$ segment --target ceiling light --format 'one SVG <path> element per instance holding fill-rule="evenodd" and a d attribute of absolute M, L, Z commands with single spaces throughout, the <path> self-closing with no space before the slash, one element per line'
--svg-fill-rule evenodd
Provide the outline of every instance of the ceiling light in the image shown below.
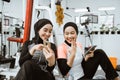
<path fill-rule="evenodd" d="M 97 9 L 100 11 L 104 11 L 109 10 L 115 10 L 115 7 L 102 7 Z"/>
<path fill-rule="evenodd" d="M 75 12 L 87 12 L 89 10 L 85 9 L 75 9 Z"/>

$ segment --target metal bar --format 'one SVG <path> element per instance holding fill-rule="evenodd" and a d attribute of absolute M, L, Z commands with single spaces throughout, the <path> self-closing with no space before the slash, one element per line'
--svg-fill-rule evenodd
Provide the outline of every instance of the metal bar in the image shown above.
<path fill-rule="evenodd" d="M 24 30 L 23 43 L 27 40 L 29 40 L 30 36 L 31 25 L 32 15 L 33 4 L 33 0 L 27 0 L 26 13 L 26 15 L 25 22 L 24 27 L 25 25 Z"/>

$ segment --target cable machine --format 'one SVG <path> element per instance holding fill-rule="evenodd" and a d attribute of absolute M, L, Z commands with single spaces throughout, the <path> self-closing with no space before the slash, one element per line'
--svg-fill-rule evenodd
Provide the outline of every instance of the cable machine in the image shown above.
<path fill-rule="evenodd" d="M 88 17 L 84 20 L 86 21 L 80 24 L 83 26 L 85 26 L 85 31 L 86 29 L 87 34 L 85 38 L 85 40 L 87 36 L 88 37 L 90 41 L 90 43 L 91 45 L 89 46 L 94 46 L 93 43 L 91 36 L 91 34 L 89 30 L 88 25 L 90 23 L 98 23 L 98 16 L 97 15 L 89 14 L 91 13 L 87 14 L 86 14 L 81 17 Z M 89 47 L 88 45 L 86 48 L 86 40 L 85 42 L 85 52 Z M 85 8 L 89 11 L 87 12 L 90 12 L 90 8 L 88 7 Z"/>

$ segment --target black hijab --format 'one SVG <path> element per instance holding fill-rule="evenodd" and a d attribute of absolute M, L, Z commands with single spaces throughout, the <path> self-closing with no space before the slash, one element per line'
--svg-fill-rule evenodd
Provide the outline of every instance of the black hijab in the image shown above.
<path fill-rule="evenodd" d="M 77 25 L 73 22 L 68 22 L 64 25 L 63 30 L 63 34 L 65 30 L 65 29 L 70 26 L 74 28 L 78 36 L 78 29 Z M 70 46 L 72 45 L 65 40 L 64 42 L 68 45 Z"/>
<path fill-rule="evenodd" d="M 36 44 L 43 43 L 43 41 L 40 37 L 38 33 L 38 32 L 43 26 L 47 24 L 51 24 L 53 26 L 52 22 L 50 20 L 46 19 L 41 19 L 37 21 L 34 25 L 34 29 L 35 35 L 33 39 L 33 42 Z"/>
<path fill-rule="evenodd" d="M 78 29 L 77 25 L 73 22 L 68 22 L 64 25 L 63 30 L 63 34 L 65 30 L 65 29 L 70 26 L 74 28 L 78 36 Z"/>

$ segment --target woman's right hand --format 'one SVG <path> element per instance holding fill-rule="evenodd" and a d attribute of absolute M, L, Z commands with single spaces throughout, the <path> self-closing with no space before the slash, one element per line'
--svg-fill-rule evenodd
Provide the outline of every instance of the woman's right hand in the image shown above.
<path fill-rule="evenodd" d="M 75 40 L 73 40 L 71 44 L 71 47 L 69 51 L 70 53 L 69 60 L 68 58 L 67 64 L 71 67 L 72 67 L 75 56 L 76 52 L 76 48 L 77 46 Z"/>
<path fill-rule="evenodd" d="M 76 51 L 76 43 L 74 39 L 71 44 L 71 48 L 70 53 L 74 55 L 75 55 Z"/>
<path fill-rule="evenodd" d="M 37 44 L 35 45 L 31 48 L 29 52 L 30 52 L 31 55 L 34 55 L 34 52 L 37 50 L 42 50 L 44 46 L 43 44 Z"/>

